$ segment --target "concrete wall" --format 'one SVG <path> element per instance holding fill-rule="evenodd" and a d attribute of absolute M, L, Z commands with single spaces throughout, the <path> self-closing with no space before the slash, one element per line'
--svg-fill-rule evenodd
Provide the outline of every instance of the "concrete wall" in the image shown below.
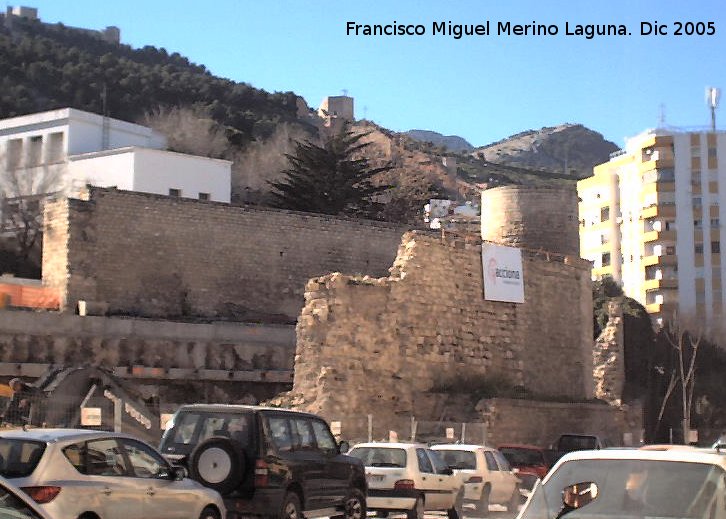
<path fill-rule="evenodd" d="M 258 322 L 294 322 L 304 303 L 304 286 L 308 279 L 331 272 L 368 273 L 378 276 L 385 275 L 394 259 L 403 229 L 385 223 L 254 207 L 240 207 L 109 189 L 92 188 L 86 200 L 62 199 L 46 204 L 43 268 L 44 283 L 59 288 L 62 310 L 74 312 L 78 300 L 107 301 L 111 313 L 152 317 L 196 316 Z"/>
<path fill-rule="evenodd" d="M 419 395 L 432 389 L 450 386 L 482 386 L 484 381 L 505 381 L 539 396 L 563 396 L 578 400 L 592 397 L 592 301 L 588 263 L 573 257 L 557 261 L 524 253 L 525 304 L 484 301 L 482 293 L 481 243 L 441 238 L 414 232 L 405 234 L 389 278 L 374 279 L 334 274 L 310 280 L 306 289 L 306 304 L 298 321 L 295 378 L 292 396 L 296 405 L 336 418 L 347 414 L 386 413 L 392 418 L 412 415 L 426 420 L 427 406 L 421 406 Z"/>

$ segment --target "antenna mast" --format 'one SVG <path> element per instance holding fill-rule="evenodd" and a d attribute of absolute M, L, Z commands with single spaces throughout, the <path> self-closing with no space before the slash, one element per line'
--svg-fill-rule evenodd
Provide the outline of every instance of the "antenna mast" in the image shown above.
<path fill-rule="evenodd" d="M 706 87 L 706 100 L 711 112 L 711 129 L 714 133 L 716 130 L 716 117 L 715 112 L 719 102 L 721 92 L 719 88 L 711 87 Z"/>

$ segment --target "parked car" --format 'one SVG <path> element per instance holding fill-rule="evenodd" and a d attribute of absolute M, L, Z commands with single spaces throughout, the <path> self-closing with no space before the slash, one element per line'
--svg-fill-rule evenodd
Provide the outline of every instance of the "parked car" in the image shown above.
<path fill-rule="evenodd" d="M 503 455 L 496 449 L 480 445 L 448 444 L 442 444 L 431 447 L 441 456 L 446 464 L 462 474 L 465 479 L 465 503 L 474 505 L 475 511 L 479 516 L 488 516 L 490 504 L 505 505 L 508 511 L 513 512 L 517 510 L 521 500 L 520 487 L 520 481 Z"/>
<path fill-rule="evenodd" d="M 463 479 L 444 463 L 438 455 L 424 444 L 374 442 L 358 444 L 351 449 L 350 455 L 359 459 L 365 464 L 365 470 L 369 488 L 368 495 L 368 506 L 380 516 L 385 516 L 392 512 L 406 512 L 409 519 L 422 519 L 425 511 L 446 511 L 450 519 L 462 519 L 464 491 Z"/>
<path fill-rule="evenodd" d="M 161 441 L 160 450 L 171 462 L 187 466 L 192 478 L 222 494 L 230 517 L 261 515 L 290 519 L 299 519 L 303 514 L 307 517 L 342 516 L 348 519 L 360 519 L 366 517 L 366 496 L 367 488 L 363 464 L 356 458 L 343 454 L 348 448 L 346 441 L 338 445 L 325 420 L 313 414 L 270 407 L 214 404 L 182 406 L 174 415 Z"/>
<path fill-rule="evenodd" d="M 498 449 L 507 460 L 512 468 L 517 470 L 517 475 L 521 482 L 521 487 L 528 490 L 532 489 L 537 479 L 543 479 L 554 462 L 555 455 L 554 451 L 531 445 L 517 444 L 503 444 L 498 446 Z"/>
<path fill-rule="evenodd" d="M 53 519 L 39 508 L 37 504 L 24 492 L 19 489 L 3 478 L 0 477 L 0 519 Z"/>
<path fill-rule="evenodd" d="M 19 429 L 0 432 L 0 474 L 27 493 L 47 515 L 58 519 L 99 517 L 106 519 L 180 518 L 223 519 L 226 512 L 220 495 L 185 477 L 184 469 L 172 467 L 154 448 L 131 436 L 108 432 L 71 429 Z"/>
<path fill-rule="evenodd" d="M 588 517 L 609 519 L 655 517 L 661 518 L 722 519 L 726 518 L 726 456 L 713 449 L 701 449 L 684 446 L 650 446 L 638 449 L 614 449 L 575 451 L 562 457 L 543 480 L 538 484 L 517 519 L 534 519 L 564 517 L 571 519 Z"/>

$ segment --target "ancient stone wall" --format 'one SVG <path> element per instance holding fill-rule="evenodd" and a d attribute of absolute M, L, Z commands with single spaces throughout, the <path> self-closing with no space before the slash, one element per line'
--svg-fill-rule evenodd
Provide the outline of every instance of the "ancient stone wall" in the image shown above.
<path fill-rule="evenodd" d="M 421 394 L 432 389 L 484 387 L 487 382 L 519 387 L 536 395 L 555 395 L 581 399 L 592 397 L 592 301 L 589 263 L 574 257 L 553 259 L 524 252 L 525 304 L 486 301 L 483 297 L 480 241 L 460 241 L 414 232 L 405 234 L 389 278 L 354 277 L 334 274 L 310 280 L 306 288 L 306 304 L 298 321 L 294 387 L 291 395 L 294 405 L 339 418 L 349 413 L 387 415 L 393 421 L 398 417 L 413 415 L 420 419 L 431 419 Z"/>
<path fill-rule="evenodd" d="M 210 401 L 233 402 L 251 394 L 257 399 L 267 398 L 292 387 L 295 329 L 289 325 L 251 325 L 236 323 L 222 323 L 198 324 L 138 319 L 99 317 L 83 317 L 65 314 L 16 311 L 0 311 L 0 377 L 25 376 L 29 380 L 39 377 L 52 365 L 79 366 L 83 365 L 98 366 L 112 370 L 120 377 L 134 379 L 137 385 L 153 385 L 164 402 L 198 402 L 212 399 L 195 390 L 206 384 L 218 398 Z"/>
<path fill-rule="evenodd" d="M 62 199 L 48 204 L 45 221 L 43 275 L 45 283 L 60 288 L 63 310 L 74 312 L 78 300 L 107 302 L 111 313 L 153 317 L 198 316 L 260 322 L 294 322 L 304 303 L 303 290 L 308 278 L 338 271 L 384 276 L 394 259 L 403 229 L 390 224 L 255 207 L 233 207 L 225 204 L 106 189 L 91 188 L 88 200 Z"/>

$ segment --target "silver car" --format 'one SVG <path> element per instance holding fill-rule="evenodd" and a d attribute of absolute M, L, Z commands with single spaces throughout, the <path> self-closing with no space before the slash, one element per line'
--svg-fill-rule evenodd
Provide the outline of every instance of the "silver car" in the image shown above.
<path fill-rule="evenodd" d="M 26 494 L 3 478 L 0 478 L 0 519 L 53 519 L 39 509 L 37 504 L 32 501 Z"/>
<path fill-rule="evenodd" d="M 21 429 L 0 432 L 0 474 L 27 493 L 47 515 L 57 519 L 68 518 L 132 519 L 137 518 L 173 519 L 182 518 L 223 519 L 226 513 L 220 494 L 186 477 L 184 469 L 173 467 L 151 446 L 131 436 L 107 432 L 67 429 Z"/>

